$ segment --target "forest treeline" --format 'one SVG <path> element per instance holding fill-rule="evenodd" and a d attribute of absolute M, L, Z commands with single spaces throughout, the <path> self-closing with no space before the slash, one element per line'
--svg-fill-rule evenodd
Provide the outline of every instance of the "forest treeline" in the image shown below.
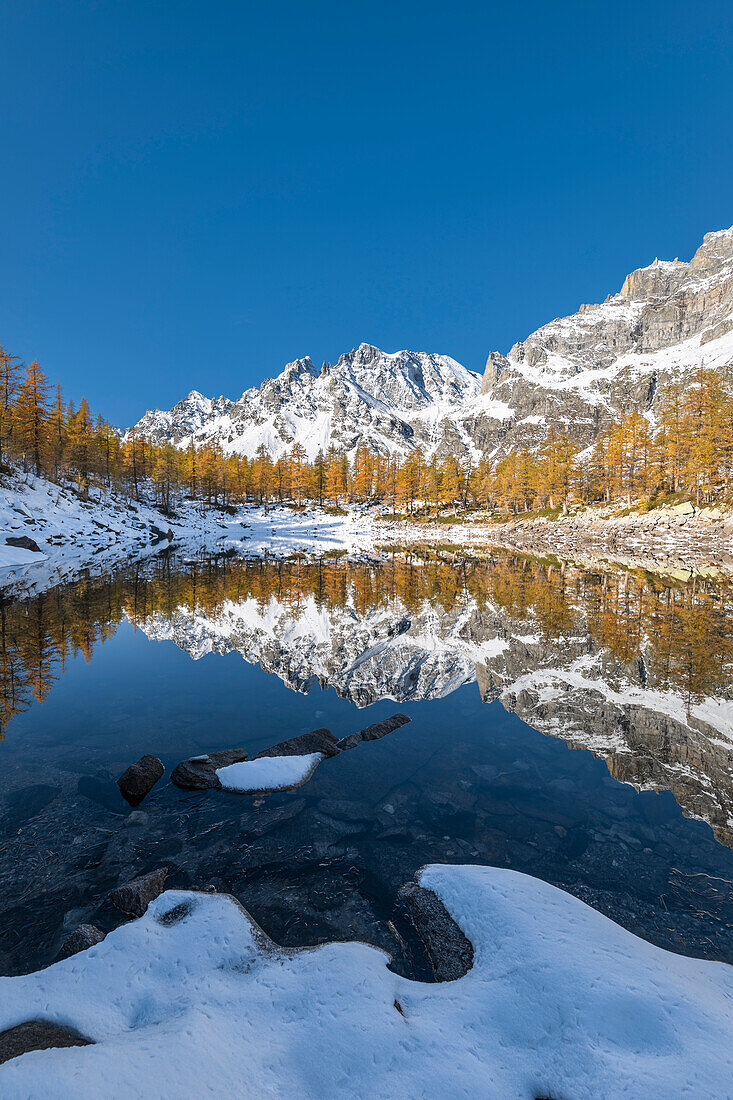
<path fill-rule="evenodd" d="M 667 385 L 653 421 L 635 411 L 599 434 L 594 446 L 580 453 L 565 425 L 551 425 L 543 445 L 534 450 L 519 448 L 502 457 L 483 456 L 476 461 L 451 455 L 427 457 L 419 447 L 403 458 L 373 453 L 366 444 L 358 447 L 353 462 L 334 446 L 311 461 L 298 441 L 276 462 L 262 448 L 255 458 L 226 454 L 212 444 L 179 449 L 170 444 L 157 445 L 131 431 L 123 438 L 102 416 L 93 414 L 84 398 L 77 405 L 65 401 L 59 385 L 52 391 L 37 361 L 26 366 L 0 347 L 0 461 L 18 460 L 25 468 L 56 481 L 73 479 L 84 492 L 92 483 L 118 489 L 136 499 L 143 497 L 169 512 L 183 496 L 223 506 L 290 501 L 301 507 L 308 501 L 338 507 L 348 503 L 387 505 L 393 512 L 414 514 L 475 508 L 514 513 L 567 507 L 571 502 L 609 502 L 684 490 L 698 498 L 718 488 L 728 489 L 733 471 L 733 384 L 730 373 L 700 366 L 690 377 Z"/>
<path fill-rule="evenodd" d="M 499 552 L 482 559 L 467 559 L 451 551 L 402 550 L 379 562 L 357 562 L 336 558 L 244 561 L 236 558 L 181 564 L 168 554 L 102 579 L 84 579 L 29 600 L 0 599 L 0 732 L 35 700 L 42 702 L 63 673 L 68 659 L 80 653 L 89 661 L 96 647 L 113 634 L 123 620 L 143 626 L 154 614 L 172 618 L 181 608 L 212 619 L 228 604 L 254 600 L 264 611 L 273 601 L 296 619 L 309 601 L 326 610 L 352 608 L 359 617 L 376 608 L 392 608 L 396 620 L 438 607 L 447 615 L 474 603 L 477 616 L 487 612 L 492 628 L 497 608 L 522 635 L 526 624 L 545 641 L 588 636 L 590 650 L 606 649 L 620 665 L 637 669 L 643 653 L 645 683 L 650 687 L 682 694 L 688 704 L 729 691 L 733 666 L 733 602 L 728 591 L 704 582 L 673 587 L 643 572 L 592 572 Z M 472 626 L 473 637 L 481 638 L 479 621 Z"/>

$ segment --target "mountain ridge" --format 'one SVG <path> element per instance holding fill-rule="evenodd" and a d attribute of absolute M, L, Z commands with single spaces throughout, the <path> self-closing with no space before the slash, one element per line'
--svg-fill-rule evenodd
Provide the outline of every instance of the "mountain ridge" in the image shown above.
<path fill-rule="evenodd" d="M 289 362 L 279 374 L 245 391 L 239 399 L 207 398 L 194 389 L 169 411 L 149 410 L 128 432 L 180 447 L 214 443 L 226 452 L 253 458 L 262 447 L 275 460 L 299 441 L 309 460 L 332 445 L 352 458 L 361 444 L 378 453 L 403 456 L 420 446 L 428 457 L 454 453 L 475 461 L 483 454 L 505 453 L 514 447 L 539 447 L 550 425 L 565 426 L 580 446 L 590 445 L 600 430 L 628 412 L 639 411 L 652 418 L 671 381 L 689 374 L 702 363 L 727 369 L 733 365 L 733 227 L 706 234 L 691 260 L 655 261 L 626 275 L 619 292 L 596 304 L 582 304 L 575 314 L 551 320 L 504 353 L 491 351 L 482 378 L 447 355 L 403 350 L 389 354 L 366 342 L 317 369 L 309 356 Z"/>

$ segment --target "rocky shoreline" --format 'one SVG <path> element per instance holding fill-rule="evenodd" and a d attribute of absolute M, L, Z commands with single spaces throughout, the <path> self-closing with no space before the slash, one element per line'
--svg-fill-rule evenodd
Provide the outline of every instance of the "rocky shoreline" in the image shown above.
<path fill-rule="evenodd" d="M 489 545 L 507 548 L 542 556 L 549 554 L 575 557 L 586 554 L 612 558 L 622 564 L 662 569 L 667 572 L 689 575 L 708 571 L 733 575 L 733 514 L 687 503 L 672 508 L 656 509 L 644 513 L 614 514 L 611 509 L 583 509 L 566 516 L 519 518 L 503 523 L 470 523 L 442 524 L 392 523 L 381 525 L 386 542 L 397 541 L 413 543 L 451 543 L 466 549 Z"/>

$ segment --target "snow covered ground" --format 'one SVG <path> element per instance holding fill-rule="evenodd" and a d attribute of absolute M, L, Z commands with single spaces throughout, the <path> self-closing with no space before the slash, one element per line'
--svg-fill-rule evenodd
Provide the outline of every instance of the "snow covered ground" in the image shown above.
<path fill-rule="evenodd" d="M 33 593 L 71 579 L 87 568 L 98 574 L 123 563 L 147 557 L 172 544 L 192 555 L 209 554 L 233 548 L 250 553 L 286 554 L 296 551 L 360 550 L 372 545 L 374 525 L 370 519 L 354 509 L 344 516 L 332 516 L 317 507 L 301 513 L 287 507 L 262 508 L 245 506 L 234 514 L 191 501 L 177 502 L 174 517 L 165 516 L 155 508 L 94 487 L 84 500 L 72 485 L 60 486 L 42 478 L 17 472 L 0 480 L 0 585 Z M 39 546 L 40 553 L 7 545 L 6 537 L 30 537 Z M 170 532 L 173 539 L 160 538 Z"/>
<path fill-rule="evenodd" d="M 561 890 L 517 872 L 499 868 L 433 865 L 420 872 L 420 882 L 440 897 L 476 949 L 473 968 L 459 980 L 435 984 L 413 982 L 390 971 L 384 953 L 360 943 L 336 943 L 289 951 L 272 943 L 231 897 L 170 891 L 152 902 L 145 916 L 112 932 L 101 944 L 35 974 L 0 980 L 0 1029 L 35 1018 L 72 1026 L 95 1042 L 91 1046 L 30 1052 L 0 1066 L 0 1093 L 7 1100 L 30 1097 L 77 1098 L 81 1096 L 178 1098 L 203 1096 L 406 1098 L 486 1097 L 504 1100 L 558 1097 L 585 1100 L 654 1097 L 726 1098 L 733 1094 L 733 970 L 724 964 L 681 957 L 648 944 Z"/>

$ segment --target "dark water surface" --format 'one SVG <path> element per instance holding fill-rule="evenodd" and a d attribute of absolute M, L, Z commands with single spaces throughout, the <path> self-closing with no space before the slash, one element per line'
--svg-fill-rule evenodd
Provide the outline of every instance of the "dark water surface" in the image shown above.
<path fill-rule="evenodd" d="M 122 919 L 106 898 L 116 884 L 165 864 L 171 887 L 212 886 L 235 895 L 274 939 L 290 947 L 333 939 L 362 939 L 386 948 L 402 971 L 425 977 L 426 965 L 398 900 L 397 891 L 425 862 L 469 862 L 511 867 L 559 884 L 654 943 L 688 954 L 733 961 L 732 745 L 730 741 L 730 591 L 717 581 L 663 580 L 602 566 L 589 570 L 501 555 L 482 561 L 439 553 L 397 555 L 371 564 L 340 559 L 188 563 L 171 556 L 27 599 L 5 592 L 0 640 L 4 740 L 1 744 L 0 965 L 4 974 L 30 970 L 52 962 L 65 935 L 84 920 L 108 930 Z M 322 725 L 342 737 L 400 709 L 412 722 L 392 734 L 323 762 L 305 787 L 263 798 L 178 790 L 167 778 L 177 762 L 190 756 L 240 744 L 251 752 Z M 161 757 L 167 772 L 133 818 L 114 781 L 127 765 L 147 751 Z"/>

